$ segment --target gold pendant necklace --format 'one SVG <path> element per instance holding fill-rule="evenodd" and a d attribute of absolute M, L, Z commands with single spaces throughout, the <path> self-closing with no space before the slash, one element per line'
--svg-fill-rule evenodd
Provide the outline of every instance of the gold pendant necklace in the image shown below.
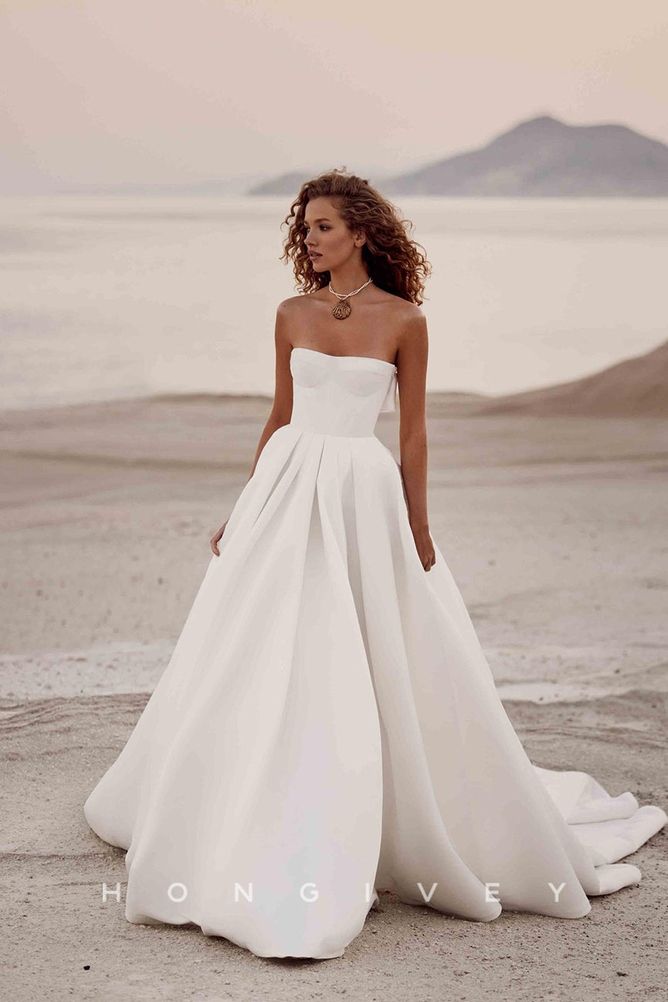
<path fill-rule="evenodd" d="M 328 287 L 330 292 L 339 300 L 332 309 L 332 316 L 337 319 L 342 320 L 346 319 L 352 312 L 351 307 L 348 301 L 352 296 L 356 295 L 370 284 L 372 284 L 372 279 L 370 278 L 361 286 L 352 292 L 345 294 L 336 293 L 330 282 Z"/>

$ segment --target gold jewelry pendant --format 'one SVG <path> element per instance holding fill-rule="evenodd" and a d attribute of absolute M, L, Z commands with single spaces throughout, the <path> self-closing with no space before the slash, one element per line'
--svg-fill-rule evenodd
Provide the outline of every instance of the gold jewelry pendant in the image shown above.
<path fill-rule="evenodd" d="M 332 315 L 334 318 L 342 320 L 347 318 L 351 312 L 351 307 L 347 301 L 341 301 L 335 305 L 332 310 Z"/>

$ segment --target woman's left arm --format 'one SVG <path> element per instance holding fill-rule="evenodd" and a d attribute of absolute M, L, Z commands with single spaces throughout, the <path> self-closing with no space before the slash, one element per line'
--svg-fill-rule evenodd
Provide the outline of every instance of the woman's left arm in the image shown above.
<path fill-rule="evenodd" d="M 426 379 L 428 356 L 428 335 L 426 318 L 417 305 L 402 327 L 398 352 L 398 377 L 400 404 L 400 440 L 401 472 L 406 494 L 410 524 L 418 554 L 426 572 L 435 564 L 434 546 L 430 535 L 427 502 L 428 451 L 426 421 Z"/>

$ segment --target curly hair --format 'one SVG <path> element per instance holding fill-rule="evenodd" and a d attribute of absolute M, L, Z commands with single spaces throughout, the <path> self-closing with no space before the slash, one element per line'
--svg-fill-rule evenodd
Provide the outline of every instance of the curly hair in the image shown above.
<path fill-rule="evenodd" d="M 306 246 L 306 227 L 304 217 L 306 206 L 311 199 L 322 196 L 331 198 L 349 229 L 360 229 L 365 233 L 366 241 L 362 248 L 362 258 L 375 285 L 379 288 L 418 305 L 422 305 L 425 280 L 431 272 L 431 267 L 421 246 L 407 235 L 414 228 L 412 223 L 399 217 L 397 209 L 366 180 L 337 167 L 303 183 L 298 194 L 282 224 L 289 227 L 280 260 L 292 261 L 297 288 L 304 293 L 322 288 L 329 283 L 329 271 L 318 273 L 313 269 Z"/>

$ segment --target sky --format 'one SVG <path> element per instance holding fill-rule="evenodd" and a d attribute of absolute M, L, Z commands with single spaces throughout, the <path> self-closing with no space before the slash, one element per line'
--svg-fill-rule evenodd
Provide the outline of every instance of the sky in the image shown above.
<path fill-rule="evenodd" d="M 668 3 L 664 0 L 507 0 L 503 1 L 417 0 L 396 5 L 387 0 L 338 0 L 331 4 L 293 0 L 0 0 L 0 193 L 58 190 L 67 187 L 132 183 L 184 183 L 230 177 L 262 178 L 294 169 L 317 170 L 339 166 L 378 177 L 483 145 L 525 119 L 547 113 L 569 124 L 619 123 L 668 143 Z"/>

